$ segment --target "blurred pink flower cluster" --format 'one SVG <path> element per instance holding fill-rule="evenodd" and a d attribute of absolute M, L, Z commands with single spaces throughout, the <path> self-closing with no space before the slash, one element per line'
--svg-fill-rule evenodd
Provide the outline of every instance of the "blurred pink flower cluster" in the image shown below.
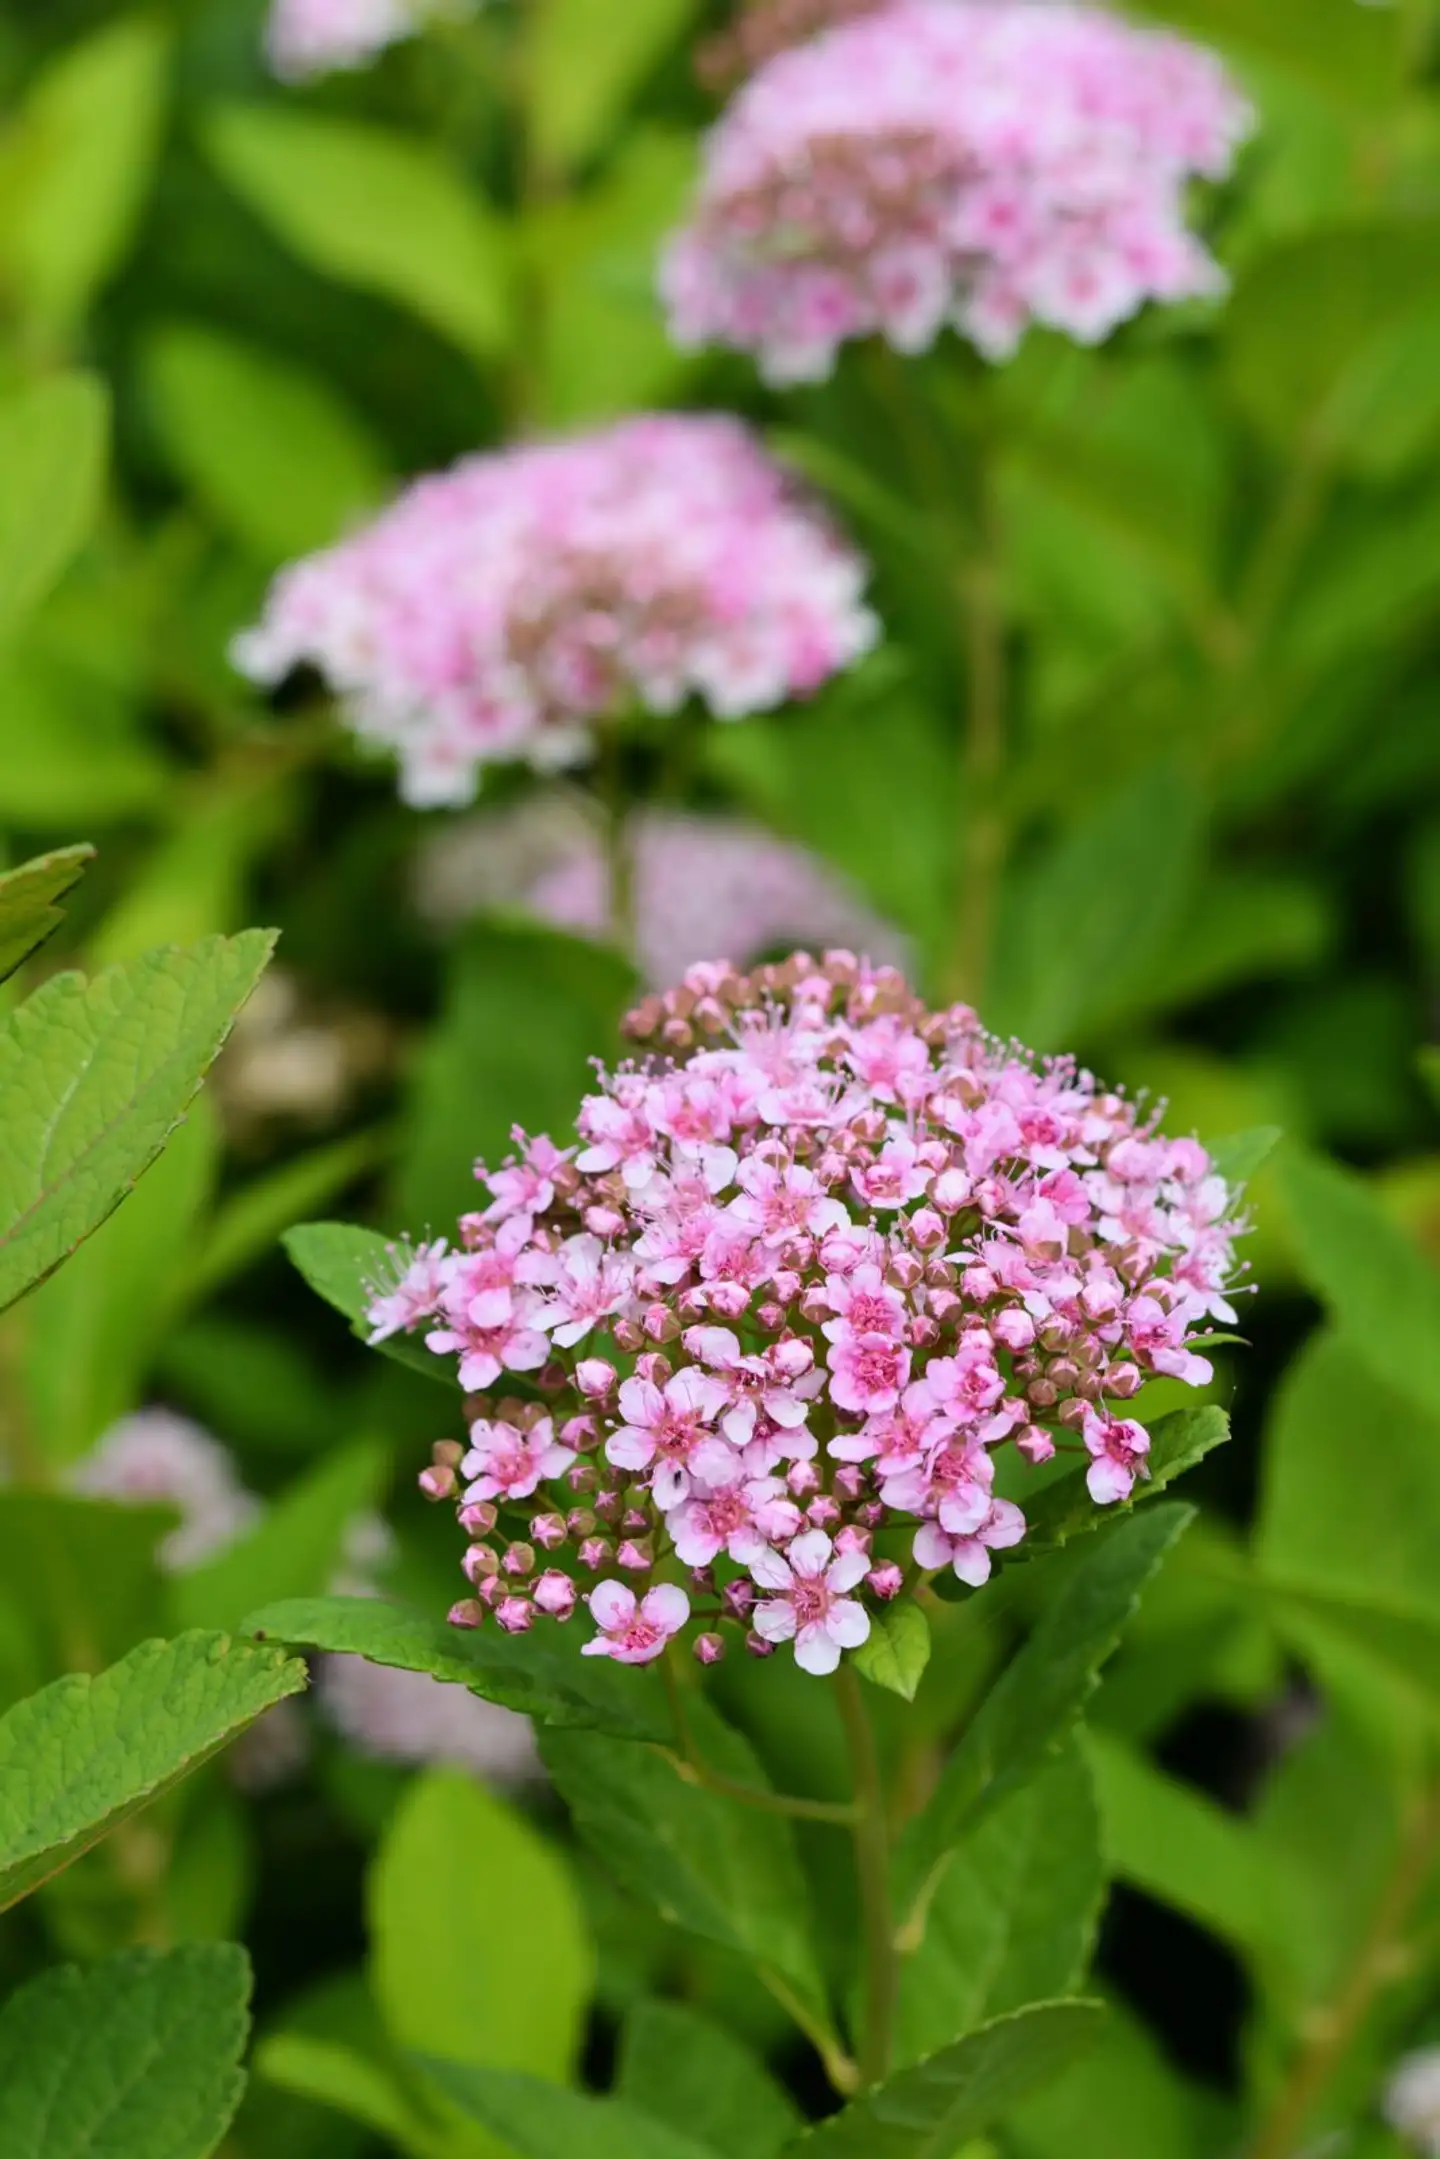
<path fill-rule="evenodd" d="M 800 945 L 852 945 L 898 965 L 908 957 L 905 937 L 877 917 L 836 868 L 811 852 L 746 821 L 643 808 L 632 819 L 636 953 L 647 986 L 662 989 L 676 985 L 687 969 L 719 949 L 745 964 Z M 449 824 L 427 837 L 416 873 L 417 905 L 437 928 L 451 929 L 484 908 L 521 904 L 557 927 L 600 938 L 610 933 L 609 875 L 600 833 L 581 803 L 556 790 L 510 808 Z"/>
<path fill-rule="evenodd" d="M 1145 1469 L 1148 1433 L 1119 1409 L 1153 1372 L 1203 1385 L 1211 1369 L 1190 1338 L 1210 1317 L 1230 1318 L 1234 1197 L 1195 1140 L 1166 1140 L 1130 1103 L 1063 1059 L 1038 1064 L 987 1036 L 968 1007 L 928 1012 L 895 973 L 834 952 L 740 975 L 722 963 L 693 968 L 680 989 L 645 1001 L 628 1025 L 645 1052 L 581 1103 L 576 1147 L 517 1134 L 518 1153 L 498 1171 L 476 1166 L 488 1203 L 461 1221 L 458 1242 L 419 1249 L 370 1307 L 374 1339 L 419 1329 L 473 1398 L 469 1446 L 442 1442 L 421 1482 L 433 1497 L 457 1499 L 473 1596 L 455 1607 L 456 1622 L 527 1630 L 539 1615 L 568 1619 L 585 1590 L 598 1631 L 586 1650 L 644 1663 L 699 1613 L 698 1656 L 720 1655 L 726 1621 L 741 1623 L 758 1653 L 790 1639 L 805 1670 L 824 1673 L 869 1635 L 870 1605 L 900 1592 L 907 1566 L 983 1583 L 994 1551 L 1024 1537 L 1024 1513 L 996 1484 L 1002 1448 L 1033 1466 L 1068 1448 L 1084 1463 L 1095 1503 L 1123 1501 Z M 904 1560 L 875 1550 L 882 1528 L 905 1530 Z"/>
<path fill-rule="evenodd" d="M 301 81 L 327 72 L 364 66 L 385 48 L 415 33 L 425 14 L 440 11 L 423 0 L 273 0 L 265 37 L 267 54 L 274 73 L 284 81 Z M 442 0 L 447 13 L 469 12 L 466 0 Z"/>
<path fill-rule="evenodd" d="M 950 322 L 992 358 L 1007 356 L 1031 321 L 1097 342 L 1151 299 L 1172 301 L 1217 291 L 1221 273 L 1185 223 L 1185 187 L 1192 176 L 1223 177 L 1249 124 L 1248 109 L 1213 56 L 1167 32 L 1139 29 L 1101 10 L 1037 0 L 897 0 L 773 58 L 742 88 L 711 134 L 694 217 L 671 246 L 662 275 L 674 336 L 687 347 L 716 342 L 755 352 L 773 382 L 824 378 L 844 341 L 877 333 L 903 352 L 925 349 Z"/>
<path fill-rule="evenodd" d="M 596 726 L 635 707 L 666 715 L 695 695 L 719 718 L 734 719 L 807 694 L 870 647 L 877 627 L 863 601 L 864 565 L 740 423 L 725 416 L 644 415 L 595 434 L 481 455 L 415 485 L 367 530 L 281 574 L 260 625 L 236 642 L 236 664 L 268 684 L 309 663 L 345 698 L 356 731 L 399 755 L 404 796 L 415 805 L 461 804 L 474 796 L 484 764 L 517 758 L 549 771 L 586 756 Z"/>

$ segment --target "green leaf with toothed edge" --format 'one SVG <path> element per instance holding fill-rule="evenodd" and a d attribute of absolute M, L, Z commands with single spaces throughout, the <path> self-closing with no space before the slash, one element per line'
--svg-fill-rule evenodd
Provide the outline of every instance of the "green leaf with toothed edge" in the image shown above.
<path fill-rule="evenodd" d="M 280 1239 L 290 1259 L 312 1289 L 349 1321 L 353 1335 L 369 1344 L 370 1328 L 368 1313 L 375 1294 L 398 1281 L 414 1249 L 408 1243 L 359 1226 L 336 1223 L 308 1223 L 292 1228 Z M 422 1337 L 400 1334 L 374 1345 L 384 1354 L 452 1390 L 458 1385 L 452 1363 L 426 1349 Z"/>
<path fill-rule="evenodd" d="M 0 1026 L 0 1310 L 42 1279 L 105 1219 L 158 1154 L 193 1097 L 271 955 L 274 933 L 254 929 L 234 938 L 210 938 L 190 949 L 164 948 L 85 980 L 73 973 L 54 977 Z"/>
<path fill-rule="evenodd" d="M 840 2112 L 794 2140 L 781 2159 L 951 2159 L 965 2141 L 988 2128 L 1020 2100 L 1077 2061 L 1099 2035 L 1105 2012 L 1096 2002 L 1070 2001 L 1037 2004 L 985 2025 L 861 2095 Z"/>
<path fill-rule="evenodd" d="M 931 1638 L 928 1620 L 918 1604 L 907 1598 L 872 1615 L 871 1634 L 853 1655 L 854 1667 L 871 1683 L 901 1696 L 905 1701 L 913 1701 L 931 1654 Z"/>
<path fill-rule="evenodd" d="M 425 1672 L 443 1681 L 466 1685 L 475 1693 L 548 1724 L 602 1730 L 622 1738 L 669 1744 L 675 1739 L 674 1723 L 657 1674 L 610 1667 L 604 1660 L 582 1658 L 577 1631 L 550 1627 L 514 1637 L 491 1627 L 472 1631 L 452 1627 L 384 1599 L 333 1596 L 283 1600 L 249 1615 L 242 1630 L 256 1639 L 282 1642 L 298 1648 L 359 1655 L 388 1668 Z"/>
<path fill-rule="evenodd" d="M 1079 1561 L 1024 1646 L 995 1683 L 952 1754 L 930 1801 L 899 1841 L 894 1874 L 896 1909 L 907 1934 L 922 1931 L 928 1902 L 959 1839 L 1005 1797 L 1031 1777 L 1073 1727 L 1098 1682 L 1100 1669 L 1114 1650 L 1147 1582 L 1195 1515 L 1192 1508 L 1166 1503 L 1121 1520 Z"/>
<path fill-rule="evenodd" d="M 250 1968 L 245 1952 L 236 1945 L 216 1943 L 181 1947 L 162 1954 L 144 1948 L 112 1956 L 83 1972 L 69 1966 L 46 1972 L 11 1997 L 0 2014 L 0 2150 L 12 2159 L 209 2159 L 233 2120 L 245 2086 L 241 2060 L 249 2029 Z"/>
<path fill-rule="evenodd" d="M 94 849 L 86 843 L 38 856 L 0 877 L 0 981 L 5 979 L 57 930 L 64 917 L 58 903 L 73 888 L 94 856 Z"/>
<path fill-rule="evenodd" d="M 305 1689 L 304 1664 L 278 1650 L 198 1631 L 169 1642 L 148 1641 L 95 1678 L 73 1673 L 17 1704 L 0 1721 L 0 1912 L 14 1904 L 215 1753 L 275 1702 Z"/>
<path fill-rule="evenodd" d="M 717 2154 L 745 2153 L 747 2159 L 772 2159 L 801 2126 L 802 2119 L 794 2101 L 757 2058 L 732 2032 L 685 2004 L 658 1998 L 641 2001 L 626 2017 L 615 2089 L 618 2097 L 653 2118 L 702 2141 Z"/>

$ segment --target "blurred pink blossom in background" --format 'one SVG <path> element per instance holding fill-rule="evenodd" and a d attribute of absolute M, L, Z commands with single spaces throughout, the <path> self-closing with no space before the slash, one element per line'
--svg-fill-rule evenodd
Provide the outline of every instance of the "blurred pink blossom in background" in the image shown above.
<path fill-rule="evenodd" d="M 417 32 L 427 14 L 468 12 L 475 0 L 442 0 L 439 7 L 422 0 L 274 0 L 266 31 L 266 50 L 273 71 L 280 79 L 294 82 L 334 70 L 362 67 L 387 47 Z"/>

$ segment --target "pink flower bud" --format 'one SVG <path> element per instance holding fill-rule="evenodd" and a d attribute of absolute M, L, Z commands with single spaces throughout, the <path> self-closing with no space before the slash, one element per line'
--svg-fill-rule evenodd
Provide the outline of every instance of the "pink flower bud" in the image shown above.
<path fill-rule="evenodd" d="M 960 1169 L 952 1168 L 941 1172 L 932 1185 L 930 1196 L 933 1207 L 943 1215 L 952 1215 L 960 1211 L 970 1200 L 972 1191 L 971 1180 Z"/>
<path fill-rule="evenodd" d="M 432 1461 L 436 1466 L 457 1469 L 462 1461 L 465 1450 L 461 1443 L 448 1439 L 435 1442 L 432 1451 Z"/>
<path fill-rule="evenodd" d="M 871 1530 L 878 1529 L 884 1520 L 885 1510 L 882 1504 L 876 1499 L 862 1504 L 857 1511 L 857 1521 L 863 1526 Z"/>
<path fill-rule="evenodd" d="M 622 1235 L 626 1227 L 625 1218 L 616 1208 L 603 1205 L 595 1205 L 586 1210 L 583 1217 L 585 1226 L 592 1234 L 607 1240 Z"/>
<path fill-rule="evenodd" d="M 1106 1383 L 1106 1391 L 1118 1399 L 1130 1399 L 1138 1392 L 1143 1380 L 1143 1375 L 1139 1367 L 1133 1364 L 1118 1364 L 1110 1368 Z"/>
<path fill-rule="evenodd" d="M 668 1306 L 659 1303 L 648 1306 L 643 1316 L 642 1325 L 646 1335 L 651 1341 L 667 1342 L 676 1338 L 680 1330 L 679 1316 Z"/>
<path fill-rule="evenodd" d="M 620 1528 L 627 1535 L 643 1534 L 651 1527 L 651 1518 L 643 1509 L 632 1507 L 626 1510 L 621 1519 Z"/>
<path fill-rule="evenodd" d="M 531 1539 L 544 1550 L 554 1550 L 566 1541 L 567 1531 L 566 1520 L 557 1512 L 549 1512 L 532 1517 L 529 1527 Z"/>
<path fill-rule="evenodd" d="M 788 1315 L 785 1307 L 781 1304 L 771 1301 L 762 1304 L 758 1309 L 756 1317 L 762 1329 L 770 1333 L 778 1332 L 786 1323 Z"/>
<path fill-rule="evenodd" d="M 865 1474 L 860 1464 L 843 1463 L 836 1469 L 833 1480 L 836 1493 L 843 1502 L 853 1504 L 860 1499 L 865 1488 Z"/>
<path fill-rule="evenodd" d="M 776 1270 L 771 1279 L 771 1288 L 775 1299 L 788 1308 L 799 1295 L 802 1287 L 802 1275 L 792 1268 Z"/>
<path fill-rule="evenodd" d="M 482 1605 L 474 1599 L 460 1600 L 452 1606 L 448 1614 L 448 1624 L 458 1629 L 471 1630 L 479 1627 L 482 1622 L 484 1614 Z"/>
<path fill-rule="evenodd" d="M 567 1446 L 581 1453 L 593 1447 L 598 1437 L 598 1430 L 594 1416 L 578 1415 L 567 1420 L 560 1428 L 560 1439 Z M 581 1463 L 573 1466 L 566 1475 L 572 1490 L 584 1490 L 589 1488 L 588 1480 L 594 1481 L 595 1472 L 592 1465 Z"/>
<path fill-rule="evenodd" d="M 615 1322 L 611 1331 L 617 1347 L 625 1354 L 634 1355 L 644 1347 L 644 1337 L 640 1330 L 633 1322 L 623 1318 Z"/>
<path fill-rule="evenodd" d="M 820 1473 L 812 1461 L 802 1460 L 791 1464 L 787 1472 L 786 1481 L 791 1492 L 798 1499 L 806 1499 L 818 1490 L 820 1483 Z"/>
<path fill-rule="evenodd" d="M 1036 1332 L 1034 1320 L 1021 1306 L 1010 1306 L 997 1314 L 991 1324 L 991 1330 L 997 1342 L 1012 1352 L 1022 1352 L 1034 1343 Z"/>
<path fill-rule="evenodd" d="M 821 1493 L 811 1501 L 806 1511 L 806 1519 L 814 1528 L 829 1529 L 840 1520 L 841 1510 L 836 1500 L 828 1494 Z"/>
<path fill-rule="evenodd" d="M 932 1251 L 945 1243 L 947 1233 L 945 1222 L 933 1208 L 920 1208 L 909 1219 L 909 1234 L 912 1242 L 921 1252 Z"/>
<path fill-rule="evenodd" d="M 578 1556 L 580 1563 L 587 1571 L 597 1572 L 609 1564 L 613 1554 L 613 1545 L 609 1539 L 597 1536 L 584 1539 L 579 1546 Z"/>
<path fill-rule="evenodd" d="M 837 1554 L 846 1555 L 857 1553 L 868 1556 L 872 1541 L 871 1533 L 850 1522 L 839 1530 L 834 1541 Z"/>
<path fill-rule="evenodd" d="M 752 1582 L 742 1577 L 727 1584 L 721 1592 L 721 1603 L 728 1616 L 742 1620 L 746 1618 L 756 1602 L 757 1592 Z"/>
<path fill-rule="evenodd" d="M 578 1508 L 571 1511 L 566 1520 L 566 1530 L 571 1537 L 579 1539 L 594 1533 L 596 1526 L 597 1517 L 591 1509 Z"/>
<path fill-rule="evenodd" d="M 746 1635 L 745 1646 L 749 1655 L 757 1659 L 767 1658 L 774 1653 L 774 1645 L 752 1630 Z"/>
<path fill-rule="evenodd" d="M 476 1543 L 468 1548 L 462 1559 L 462 1571 L 473 1586 L 478 1586 L 483 1579 L 496 1573 L 500 1564 L 496 1554 L 490 1546 Z"/>
<path fill-rule="evenodd" d="M 1015 1432 L 1015 1445 L 1023 1457 L 1034 1466 L 1052 1459 L 1056 1451 L 1052 1437 L 1042 1426 L 1030 1424 Z"/>
<path fill-rule="evenodd" d="M 572 1579 L 561 1571 L 552 1569 L 544 1572 L 536 1580 L 533 1590 L 534 1601 L 539 1610 L 561 1621 L 569 1618 L 574 1611 L 577 1599 L 576 1587 Z"/>
<path fill-rule="evenodd" d="M 487 1535 L 494 1529 L 497 1518 L 497 1511 L 494 1505 L 487 1501 L 468 1503 L 460 1509 L 458 1518 L 461 1528 L 471 1535 Z"/>
<path fill-rule="evenodd" d="M 624 1510 L 624 1495 L 618 1488 L 609 1488 L 598 1491 L 594 1496 L 594 1504 L 597 1514 L 607 1522 L 613 1524 L 618 1522 Z"/>
<path fill-rule="evenodd" d="M 431 1502 L 439 1502 L 452 1496 L 456 1489 L 456 1478 L 454 1470 L 450 1467 L 432 1465 L 421 1472 L 417 1480 L 420 1490 Z"/>
<path fill-rule="evenodd" d="M 750 1292 L 740 1283 L 720 1280 L 708 1285 L 708 1300 L 712 1309 L 723 1317 L 737 1319 L 747 1311 L 750 1301 Z"/>
<path fill-rule="evenodd" d="M 526 1577 L 535 1570 L 535 1552 L 530 1544 L 516 1541 L 508 1546 L 500 1563 L 504 1571 L 510 1577 Z"/>
<path fill-rule="evenodd" d="M 602 1400 L 612 1391 L 617 1379 L 616 1368 L 603 1358 L 589 1357 L 579 1361 L 574 1375 L 581 1392 L 591 1399 Z"/>
<path fill-rule="evenodd" d="M 616 1563 L 624 1571 L 634 1573 L 649 1572 L 654 1563 L 653 1548 L 648 1540 L 623 1539 L 619 1544 L 616 1555 Z"/>
<path fill-rule="evenodd" d="M 697 1661 L 705 1666 L 714 1665 L 722 1660 L 726 1652 L 726 1644 L 724 1638 L 717 1633 L 703 1633 L 695 1638 L 693 1645 L 693 1653 Z"/>
<path fill-rule="evenodd" d="M 900 1593 L 904 1582 L 903 1570 L 896 1562 L 884 1562 L 870 1571 L 866 1578 L 867 1585 L 875 1596 L 883 1601 L 891 1601 Z"/>
<path fill-rule="evenodd" d="M 668 1359 L 661 1352 L 647 1351 L 636 1359 L 636 1373 L 641 1380 L 663 1389 L 672 1374 L 673 1367 Z"/>
<path fill-rule="evenodd" d="M 534 1621 L 534 1606 L 528 1597 L 510 1596 L 501 1600 L 497 1606 L 495 1615 L 499 1624 L 507 1633 L 516 1634 L 529 1631 Z"/>

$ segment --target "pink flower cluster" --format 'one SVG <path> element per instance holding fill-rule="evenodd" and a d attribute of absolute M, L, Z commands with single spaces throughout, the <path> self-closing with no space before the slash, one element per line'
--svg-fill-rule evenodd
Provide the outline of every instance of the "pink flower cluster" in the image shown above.
<path fill-rule="evenodd" d="M 824 378 L 842 342 L 878 333 L 903 352 L 927 348 L 948 321 L 991 357 L 1007 356 L 1031 321 L 1098 342 L 1149 299 L 1176 300 L 1217 290 L 1219 269 L 1185 224 L 1185 187 L 1192 176 L 1223 177 L 1250 122 L 1247 109 L 1214 57 L 1168 33 L 1138 29 L 1100 10 L 1042 0 L 898 0 L 771 59 L 739 93 L 712 133 L 693 221 L 670 247 L 662 278 L 674 335 L 687 347 L 717 342 L 756 352 L 773 382 Z"/>
<path fill-rule="evenodd" d="M 636 953 L 647 987 L 666 988 L 677 984 L 687 969 L 718 948 L 744 964 L 799 944 L 857 946 L 898 965 L 908 956 L 905 937 L 874 914 L 836 868 L 807 850 L 747 821 L 656 809 L 639 810 L 632 825 Z M 553 789 L 532 795 L 516 806 L 448 823 L 426 835 L 417 870 L 417 905 L 435 927 L 449 929 L 485 908 L 521 904 L 549 923 L 583 935 L 609 936 L 609 871 L 597 824 L 580 801 Z"/>
<path fill-rule="evenodd" d="M 869 648 L 877 627 L 863 600 L 864 566 L 739 422 L 721 416 L 649 415 L 591 435 L 482 455 L 416 484 L 367 530 L 281 574 L 260 625 L 236 642 L 235 662 L 255 679 L 272 684 L 307 663 L 344 697 L 357 732 L 399 754 L 405 798 L 420 806 L 471 800 L 484 764 L 514 758 L 551 771 L 587 754 L 595 726 L 637 707 L 667 715 L 695 695 L 720 719 L 735 719 L 810 692 Z"/>
<path fill-rule="evenodd" d="M 266 31 L 266 52 L 273 71 L 281 80 L 296 82 L 334 70 L 362 67 L 387 47 L 415 34 L 425 13 L 439 11 L 420 0 L 274 0 Z M 443 0 L 448 13 L 464 12 L 465 0 Z"/>
<path fill-rule="evenodd" d="M 442 1441 L 421 1481 L 432 1497 L 457 1499 L 473 1595 L 451 1617 L 518 1631 L 587 1602 L 598 1631 L 587 1651 L 645 1663 L 697 1616 L 696 1654 L 713 1661 L 737 1622 L 757 1654 L 792 1639 L 802 1668 L 823 1673 L 868 1636 L 871 1607 L 919 1573 L 947 1569 L 976 1586 L 1026 1525 L 1008 1490 L 1060 1448 L 1076 1453 L 1098 1505 L 1124 1500 L 1145 1470 L 1147 1431 L 1120 1408 L 1154 1372 L 1202 1385 L 1211 1374 L 1191 1335 L 1208 1317 L 1233 1318 L 1224 1290 L 1233 1262 L 1233 1196 L 1195 1140 L 1168 1140 L 1127 1101 L 1063 1059 L 1041 1065 L 989 1039 L 968 1007 L 927 1012 L 897 974 L 834 952 L 740 975 L 723 963 L 693 968 L 680 989 L 642 1004 L 628 1030 L 646 1050 L 581 1103 L 576 1146 L 517 1135 L 517 1154 L 497 1171 L 476 1166 L 487 1203 L 461 1221 L 457 1243 L 421 1247 L 370 1308 L 374 1340 L 414 1329 L 455 1366 L 473 1418 L 468 1446 Z"/>

